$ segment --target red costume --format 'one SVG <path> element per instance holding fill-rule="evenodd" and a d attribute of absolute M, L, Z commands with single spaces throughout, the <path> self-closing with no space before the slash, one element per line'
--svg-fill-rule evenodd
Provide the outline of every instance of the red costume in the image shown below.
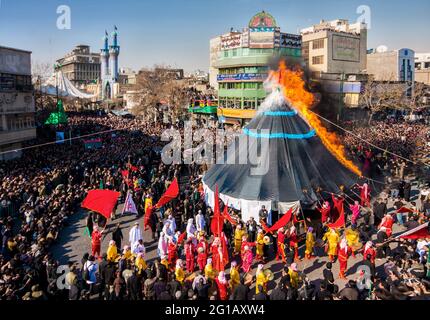
<path fill-rule="evenodd" d="M 186 266 L 186 268 L 189 273 L 193 273 L 194 272 L 195 264 L 195 259 L 194 261 L 195 253 L 195 248 L 191 241 L 189 243 L 185 245 Z"/>
<path fill-rule="evenodd" d="M 221 271 L 224 269 L 221 262 L 221 258 L 222 254 L 221 250 L 221 246 L 215 243 L 211 245 L 212 260 L 213 268 L 213 269 L 217 271 Z"/>
<path fill-rule="evenodd" d="M 360 198 L 361 202 L 360 204 L 367 207 L 370 206 L 370 189 L 368 185 L 366 183 L 362 185 L 364 186 L 359 186 L 360 192 Z"/>
<path fill-rule="evenodd" d="M 171 241 L 170 241 L 168 245 L 168 261 L 170 268 L 174 269 L 176 265 L 176 261 L 178 258 L 176 248 L 177 248 L 175 244 Z"/>
<path fill-rule="evenodd" d="M 283 228 L 282 228 L 278 230 L 277 235 L 277 249 L 276 260 L 278 261 L 280 257 L 281 259 L 285 264 L 286 262 L 285 253 L 284 249 L 285 243 L 285 234 Z"/>
<path fill-rule="evenodd" d="M 329 202 L 326 201 L 322 207 L 317 209 L 321 214 L 321 219 L 322 223 L 325 223 L 330 215 L 331 208 Z"/>
<path fill-rule="evenodd" d="M 215 280 L 215 281 L 217 285 L 219 296 L 220 300 L 228 300 L 228 282 L 222 283 L 221 282 L 217 277 Z"/>
<path fill-rule="evenodd" d="M 339 277 L 343 279 L 345 278 L 345 274 L 347 267 L 347 263 L 348 259 L 351 254 L 353 255 L 353 252 L 350 246 L 347 245 L 346 240 L 342 240 L 346 242 L 344 242 L 343 247 L 341 246 L 338 251 L 338 257 L 340 269 L 339 273 Z"/>
<path fill-rule="evenodd" d="M 100 256 L 101 246 L 102 233 L 97 230 L 93 230 L 92 237 L 92 254 L 95 258 L 96 257 Z"/>
<path fill-rule="evenodd" d="M 386 228 L 386 233 L 389 238 L 392 234 L 392 228 L 394 221 L 391 215 L 390 214 L 386 214 L 388 215 L 385 215 L 380 224 L 378 227 L 378 229 L 382 229 L 380 228 L 384 227 Z"/>
<path fill-rule="evenodd" d="M 375 262 L 376 254 L 376 250 L 372 247 L 365 246 L 363 253 L 363 260 L 366 260 L 368 255 L 370 255 L 371 256 L 370 261 L 373 265 Z"/>
<path fill-rule="evenodd" d="M 197 258 L 197 263 L 199 267 L 200 270 L 203 271 L 206 265 L 207 261 L 207 255 L 208 257 L 207 250 L 207 246 L 206 242 L 201 240 L 198 244 L 197 247 L 197 253 L 198 251 Z"/>
<path fill-rule="evenodd" d="M 289 234 L 289 238 L 288 236 L 290 248 L 293 248 L 294 250 L 294 260 L 298 260 L 299 259 L 298 252 L 298 237 L 296 231 L 296 229 L 293 225 L 290 229 Z"/>

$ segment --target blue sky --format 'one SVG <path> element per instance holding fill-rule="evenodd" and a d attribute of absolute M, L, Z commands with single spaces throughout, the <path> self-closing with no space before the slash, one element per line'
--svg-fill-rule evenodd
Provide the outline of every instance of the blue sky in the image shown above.
<path fill-rule="evenodd" d="M 368 5 L 371 10 L 371 28 L 369 32 L 368 47 L 375 47 L 381 44 L 387 45 L 390 49 L 408 47 L 420 52 L 430 52 L 430 20 L 428 16 L 430 9 L 430 0 L 299 0 L 295 1 L 287 0 L 102 0 L 0 0 L 0 45 L 26 49 L 33 52 L 33 60 L 43 62 L 51 62 L 67 53 L 77 44 L 89 44 L 96 53 L 101 48 L 104 30 L 112 31 L 114 23 L 118 26 L 121 49 L 120 67 L 131 67 L 136 70 L 156 64 L 165 64 L 191 71 L 197 69 L 207 70 L 209 63 L 209 38 L 227 31 L 232 27 L 240 29 L 246 26 L 251 16 L 259 11 L 264 10 L 272 14 L 280 26 L 282 31 L 294 33 L 300 28 L 307 27 L 323 19 L 328 20 L 342 18 L 356 21 L 359 15 L 356 11 L 360 5 Z M 58 15 L 56 11 L 59 5 L 68 5 L 71 9 L 71 30 L 58 30 L 56 26 Z"/>

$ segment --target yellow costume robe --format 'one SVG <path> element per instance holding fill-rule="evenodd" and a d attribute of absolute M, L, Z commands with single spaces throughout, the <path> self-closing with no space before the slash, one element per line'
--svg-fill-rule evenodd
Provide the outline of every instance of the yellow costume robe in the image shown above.
<path fill-rule="evenodd" d="M 230 270 L 230 285 L 232 289 L 232 292 L 240 283 L 240 274 L 238 270 L 238 267 L 232 267 Z"/>
<path fill-rule="evenodd" d="M 161 262 L 161 264 L 165 266 L 167 270 L 168 269 L 169 271 L 169 263 L 167 259 L 162 259 Z"/>
<path fill-rule="evenodd" d="M 264 234 L 262 233 L 258 233 L 257 240 L 256 251 L 256 255 L 260 257 L 263 257 L 264 253 L 264 249 L 263 251 L 264 245 Z"/>
<path fill-rule="evenodd" d="M 144 270 L 146 270 L 147 266 L 146 261 L 141 257 L 137 257 L 135 262 L 135 266 L 136 266 L 138 270 L 138 274 L 141 275 Z"/>
<path fill-rule="evenodd" d="M 333 233 L 330 231 L 326 233 L 323 238 L 323 241 L 327 240 L 328 242 L 328 249 L 327 254 L 332 256 L 336 256 L 337 254 L 337 249 L 339 241 L 340 238 L 338 233 L 337 232 Z"/>
<path fill-rule="evenodd" d="M 176 280 L 182 284 L 183 284 L 183 283 L 185 279 L 185 273 L 183 269 L 179 267 L 178 266 L 175 270 L 175 272 Z"/>
<path fill-rule="evenodd" d="M 118 255 L 117 250 L 117 249 L 116 245 L 109 245 L 107 252 L 107 260 L 110 262 L 115 262 L 116 259 Z"/>
<path fill-rule="evenodd" d="M 263 291 L 266 292 L 267 292 L 267 285 L 268 279 L 264 273 L 264 271 L 261 271 L 256 274 L 256 294 L 258 294 L 260 292 L 258 287 L 261 285 L 263 287 Z"/>
<path fill-rule="evenodd" d="M 131 251 L 132 250 L 127 250 L 123 255 L 124 259 L 129 260 L 131 259 L 133 255 Z"/>
<path fill-rule="evenodd" d="M 305 254 L 307 255 L 311 255 L 313 254 L 313 250 L 315 243 L 315 238 L 312 232 L 308 232 L 306 235 L 306 247 Z"/>
<path fill-rule="evenodd" d="M 238 253 L 241 251 L 242 239 L 245 234 L 245 231 L 242 229 L 237 229 L 236 227 L 234 238 L 234 250 L 237 254 Z"/>
<path fill-rule="evenodd" d="M 350 228 L 349 228 L 345 230 L 345 237 L 349 246 L 351 247 L 353 251 L 360 247 L 360 243 L 359 234 L 358 232 L 353 230 Z"/>
<path fill-rule="evenodd" d="M 289 269 L 288 273 L 290 277 L 290 282 L 292 287 L 294 288 L 298 288 L 299 277 L 298 272 L 294 271 L 291 269 Z"/>
<path fill-rule="evenodd" d="M 216 275 L 215 271 L 213 270 L 213 266 L 211 265 L 206 265 L 204 271 L 206 278 L 213 280 L 215 279 Z"/>

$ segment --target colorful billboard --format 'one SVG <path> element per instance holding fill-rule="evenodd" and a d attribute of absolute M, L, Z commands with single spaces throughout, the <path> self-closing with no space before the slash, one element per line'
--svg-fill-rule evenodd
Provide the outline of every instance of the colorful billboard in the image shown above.
<path fill-rule="evenodd" d="M 275 28 L 250 28 L 249 37 L 249 47 L 252 48 L 274 48 L 275 36 Z"/>
<path fill-rule="evenodd" d="M 238 74 L 218 74 L 217 77 L 217 81 L 263 81 L 267 78 L 268 74 L 254 73 L 242 73 Z"/>

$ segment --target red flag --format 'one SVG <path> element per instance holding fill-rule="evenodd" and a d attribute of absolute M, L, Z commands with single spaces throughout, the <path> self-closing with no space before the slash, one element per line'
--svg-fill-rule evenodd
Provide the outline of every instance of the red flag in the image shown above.
<path fill-rule="evenodd" d="M 426 238 L 430 237 L 429 228 L 428 229 L 429 222 L 422 224 L 417 227 L 405 232 L 395 238 L 409 239 L 413 239 L 415 240 L 417 239 Z"/>
<path fill-rule="evenodd" d="M 398 213 L 411 213 L 415 212 L 413 210 L 406 207 L 402 207 L 400 208 L 395 212 Z"/>
<path fill-rule="evenodd" d="M 345 216 L 344 211 L 343 200 L 341 200 L 334 204 L 339 211 L 339 215 L 338 219 L 333 223 L 329 224 L 326 225 L 330 228 L 340 228 L 345 226 Z"/>
<path fill-rule="evenodd" d="M 96 189 L 98 190 L 90 190 L 81 205 L 84 208 L 97 212 L 101 214 L 108 219 L 110 218 L 117 203 L 120 193 L 112 190 Z"/>
<path fill-rule="evenodd" d="M 282 218 L 277 221 L 272 227 L 269 228 L 270 232 L 275 232 L 283 227 L 289 223 L 291 219 L 293 211 L 293 208 L 290 208 L 282 217 Z"/>
<path fill-rule="evenodd" d="M 228 206 L 227 203 L 224 207 L 223 217 L 227 220 L 234 226 L 238 224 L 237 221 L 236 221 L 232 218 L 228 212 Z"/>
<path fill-rule="evenodd" d="M 179 195 L 179 187 L 178 182 L 176 177 L 169 186 L 165 192 L 162 196 L 157 203 L 155 207 L 159 208 L 162 207 L 169 202 L 174 199 Z"/>
<path fill-rule="evenodd" d="M 148 206 L 145 212 L 144 217 L 144 229 L 147 230 L 150 226 L 149 222 L 154 208 L 153 206 Z"/>
<path fill-rule="evenodd" d="M 121 170 L 121 172 L 123 179 L 126 179 L 126 181 L 129 177 L 129 171 L 127 170 Z"/>
<path fill-rule="evenodd" d="M 223 223 L 223 218 L 220 212 L 219 205 L 218 185 L 217 187 L 216 185 L 215 197 L 214 202 L 215 200 L 214 207 L 214 215 L 211 222 L 211 232 L 215 235 L 213 236 L 219 237 L 222 231 Z"/>
<path fill-rule="evenodd" d="M 137 172 L 138 170 L 138 168 L 132 165 L 130 165 L 130 170 L 134 172 Z"/>
<path fill-rule="evenodd" d="M 229 262 L 229 256 L 227 244 L 227 239 L 223 231 L 221 234 L 221 240 L 222 258 L 222 262 L 224 265 L 225 267 Z"/>
<path fill-rule="evenodd" d="M 262 227 L 265 232 L 266 233 L 270 233 L 272 232 L 265 222 L 262 220 L 261 219 L 260 223 Z"/>

